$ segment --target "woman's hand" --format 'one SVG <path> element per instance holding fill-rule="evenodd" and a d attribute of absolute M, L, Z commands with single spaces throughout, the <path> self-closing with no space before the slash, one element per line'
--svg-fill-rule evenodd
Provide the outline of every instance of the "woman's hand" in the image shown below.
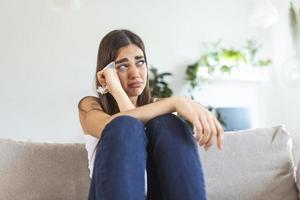
<path fill-rule="evenodd" d="M 123 92 L 124 91 L 121 84 L 120 80 L 116 71 L 114 68 L 110 68 L 109 67 L 102 69 L 103 70 L 97 72 L 97 78 L 101 86 L 104 87 L 106 86 L 109 93 L 114 94 L 119 92 Z"/>
<path fill-rule="evenodd" d="M 204 145 L 206 151 L 213 143 L 217 142 L 217 145 L 220 150 L 223 148 L 224 142 L 223 128 L 213 114 L 209 111 L 203 106 L 195 101 L 184 97 L 178 97 L 175 104 L 175 108 L 177 113 L 182 116 L 191 123 L 193 124 L 196 136 L 196 141 L 202 146 Z"/>

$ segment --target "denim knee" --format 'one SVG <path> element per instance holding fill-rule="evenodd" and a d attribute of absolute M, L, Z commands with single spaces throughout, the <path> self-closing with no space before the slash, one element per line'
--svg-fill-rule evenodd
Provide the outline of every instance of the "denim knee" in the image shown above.
<path fill-rule="evenodd" d="M 144 125 L 142 121 L 134 117 L 126 115 L 122 115 L 115 118 L 110 122 L 105 126 L 107 127 L 104 128 L 102 137 L 107 137 L 108 135 L 112 136 L 116 134 L 119 136 L 121 136 L 121 134 L 126 134 L 127 138 L 128 137 L 131 135 L 139 134 L 144 131 Z M 132 136 L 135 137 L 137 136 Z"/>
<path fill-rule="evenodd" d="M 145 126 L 148 128 L 151 127 L 160 127 L 161 123 L 172 123 L 170 124 L 176 123 L 180 123 L 180 124 L 184 123 L 179 117 L 171 113 L 167 114 L 160 115 L 158 116 L 153 118 L 147 122 Z"/>
<path fill-rule="evenodd" d="M 191 128 L 184 119 L 181 118 L 176 115 L 169 113 L 170 114 L 166 114 L 158 116 L 150 120 L 145 124 L 146 130 L 147 135 L 151 138 L 155 138 L 159 135 L 160 139 L 162 137 L 167 137 L 167 135 L 165 134 L 160 134 L 162 132 L 167 132 L 172 131 L 173 136 L 177 135 L 181 137 L 184 136 L 184 138 L 194 139 L 193 133 Z M 189 137 L 186 137 L 186 135 L 189 135 Z M 168 130 L 165 129 L 167 128 Z"/>

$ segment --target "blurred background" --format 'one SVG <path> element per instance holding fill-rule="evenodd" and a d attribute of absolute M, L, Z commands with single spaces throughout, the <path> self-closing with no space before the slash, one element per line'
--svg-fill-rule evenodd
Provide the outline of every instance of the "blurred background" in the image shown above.
<path fill-rule="evenodd" d="M 98 46 L 100 41 L 105 34 L 114 29 L 129 29 L 141 36 L 145 43 L 149 66 L 152 66 L 153 91 L 159 96 L 182 95 L 191 97 L 208 107 L 218 115 L 226 130 L 236 130 L 284 125 L 293 138 L 295 156 L 299 158 L 300 154 L 300 98 L 299 33 L 299 2 L 284 0 L 228 0 L 220 1 L 188 0 L 175 2 L 170 0 L 160 1 L 123 1 L 113 0 L 109 1 L 89 0 L 47 0 L 43 1 L 33 0 L 24 1 L 16 0 L 0 0 L 1 35 L 0 40 L 0 111 L 0 137 L 28 141 L 69 143 L 84 141 L 79 121 L 77 105 L 81 98 L 88 95 L 95 96 L 94 79 Z"/>

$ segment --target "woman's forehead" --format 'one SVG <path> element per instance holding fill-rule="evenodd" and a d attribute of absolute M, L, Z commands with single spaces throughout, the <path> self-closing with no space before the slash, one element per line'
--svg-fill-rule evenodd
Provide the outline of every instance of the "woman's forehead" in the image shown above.
<path fill-rule="evenodd" d="M 116 60 L 125 58 L 129 59 L 136 58 L 140 57 L 138 58 L 144 57 L 144 53 L 143 52 L 140 48 L 133 44 L 129 44 L 131 45 L 128 45 L 119 49 L 116 57 Z"/>

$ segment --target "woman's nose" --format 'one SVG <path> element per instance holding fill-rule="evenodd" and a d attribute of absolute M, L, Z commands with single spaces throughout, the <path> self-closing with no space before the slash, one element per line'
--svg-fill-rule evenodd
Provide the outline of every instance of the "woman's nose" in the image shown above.
<path fill-rule="evenodd" d="M 132 66 L 130 70 L 130 76 L 133 77 L 139 77 L 139 71 L 137 67 L 136 66 Z"/>

